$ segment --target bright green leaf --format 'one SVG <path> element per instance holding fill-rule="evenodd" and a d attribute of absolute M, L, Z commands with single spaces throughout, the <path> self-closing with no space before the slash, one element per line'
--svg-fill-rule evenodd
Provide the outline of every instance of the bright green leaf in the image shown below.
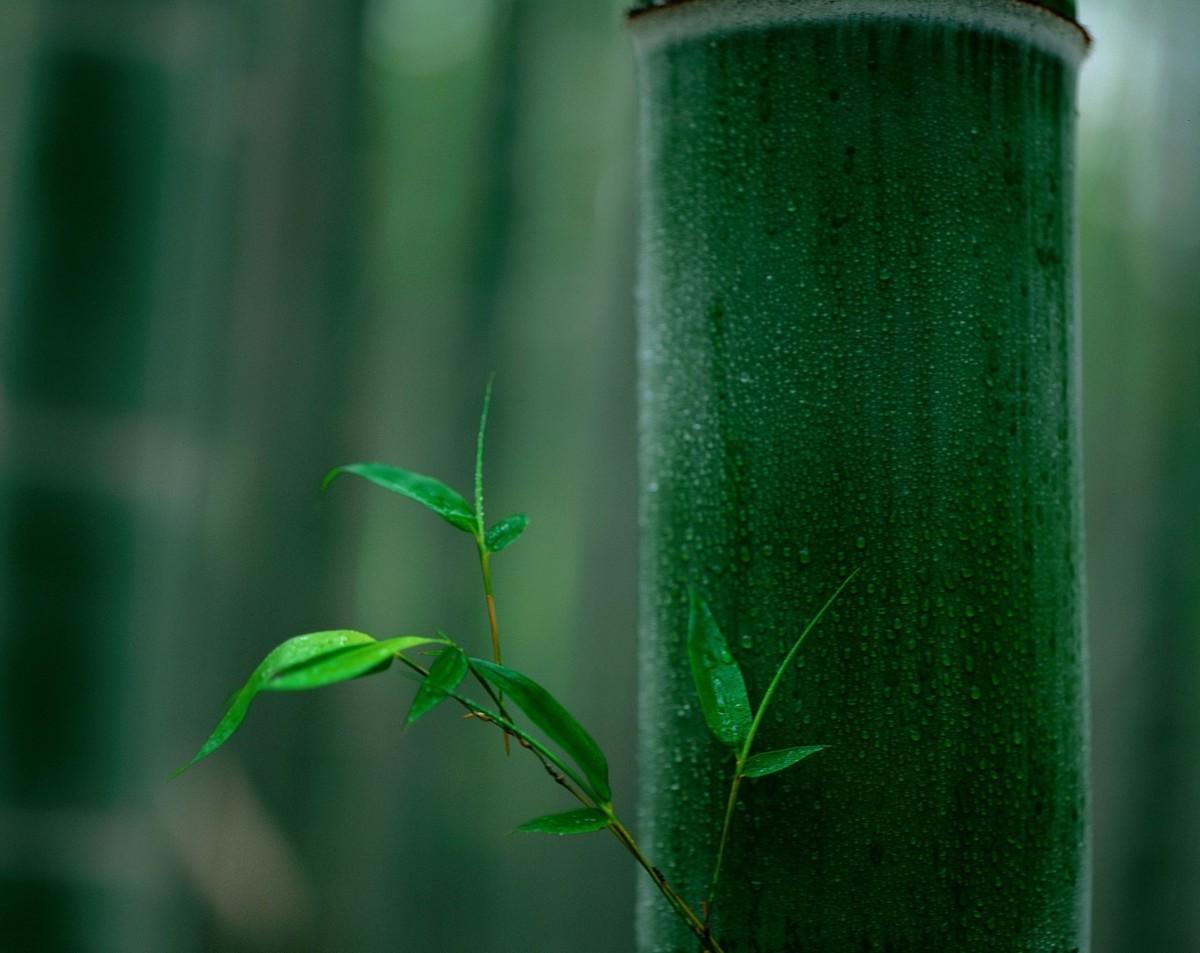
<path fill-rule="evenodd" d="M 413 700 L 405 720 L 405 726 L 410 725 L 449 697 L 462 681 L 468 671 L 467 657 L 457 645 L 451 645 L 442 651 L 438 657 L 429 668 L 429 673 L 422 682 Z"/>
<path fill-rule="evenodd" d="M 278 671 L 262 687 L 265 691 L 299 691 L 315 689 L 382 671 L 390 665 L 396 653 L 422 645 L 444 641 L 443 639 L 421 636 L 403 636 L 385 640 L 341 648 L 303 660 Z"/>
<path fill-rule="evenodd" d="M 606 812 L 593 808 L 586 808 L 542 816 L 529 821 L 517 828 L 517 832 L 563 835 L 577 835 L 602 830 L 609 826 L 610 820 Z"/>
<path fill-rule="evenodd" d="M 371 636 L 353 630 L 336 630 L 296 636 L 280 644 L 265 657 L 246 682 L 228 701 L 225 713 L 212 733 L 191 760 L 177 770 L 176 774 L 181 773 L 219 748 L 241 724 L 253 699 L 278 672 L 318 656 L 356 646 L 378 644 Z"/>
<path fill-rule="evenodd" d="M 741 772 L 744 777 L 755 778 L 781 771 L 824 749 L 829 746 L 818 745 L 818 746 L 795 747 L 765 752 L 751 756 L 746 762 Z"/>
<path fill-rule="evenodd" d="M 364 462 L 335 467 L 324 477 L 322 489 L 327 489 L 338 476 L 348 473 L 359 476 L 379 486 L 412 499 L 436 513 L 456 528 L 473 535 L 477 532 L 476 517 L 469 504 L 460 494 L 434 478 L 384 464 Z"/>
<path fill-rule="evenodd" d="M 612 797 L 608 774 L 607 760 L 596 742 L 571 714 L 545 689 L 531 678 L 513 670 L 483 659 L 472 658 L 469 663 L 474 670 L 512 700 L 546 736 L 559 746 L 582 770 L 587 781 L 587 792 L 600 804 L 610 803 Z"/>
<path fill-rule="evenodd" d="M 712 734 L 725 746 L 736 747 L 744 742 L 751 728 L 752 714 L 743 675 L 730 651 L 725 638 L 707 606 L 694 590 L 689 593 L 688 646 L 689 662 L 703 714 Z"/>
<path fill-rule="evenodd" d="M 517 513 L 504 518 L 492 526 L 486 533 L 485 542 L 487 549 L 492 552 L 499 552 L 520 537 L 529 522 L 525 514 Z"/>

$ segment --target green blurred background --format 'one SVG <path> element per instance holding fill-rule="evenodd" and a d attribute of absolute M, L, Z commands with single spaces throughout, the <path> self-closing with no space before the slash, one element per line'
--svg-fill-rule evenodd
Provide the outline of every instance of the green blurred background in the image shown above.
<path fill-rule="evenodd" d="M 443 710 L 402 736 L 410 684 L 390 675 L 307 695 L 264 697 L 233 744 L 180 780 L 165 781 L 210 730 L 226 697 L 272 645 L 295 633 L 347 626 L 385 635 L 442 628 L 483 652 L 487 633 L 471 543 L 417 507 L 351 480 L 321 498 L 316 487 L 328 466 L 356 459 L 391 460 L 468 488 L 479 399 L 488 370 L 498 372 L 488 462 L 490 512 L 529 511 L 528 535 L 496 562 L 496 582 L 509 659 L 558 690 L 611 753 L 618 804 L 634 801 L 635 393 L 632 325 L 634 81 L 618 3 L 575 0 L 109 0 L 6 0 L 0 7 L 0 949 L 16 951 L 432 951 L 617 953 L 631 948 L 634 867 L 608 840 L 505 837 L 516 824 L 563 802 L 529 759 L 505 761 L 496 738 Z M 1082 15 L 1098 39 L 1082 78 L 1079 184 L 1084 314 L 1085 443 L 1095 786 L 1095 953 L 1183 953 L 1200 949 L 1200 164 L 1200 6 L 1192 0 L 1088 0 Z"/>

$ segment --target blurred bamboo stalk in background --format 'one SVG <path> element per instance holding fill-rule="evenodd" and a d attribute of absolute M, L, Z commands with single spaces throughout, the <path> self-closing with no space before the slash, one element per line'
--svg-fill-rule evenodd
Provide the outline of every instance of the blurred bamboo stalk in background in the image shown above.
<path fill-rule="evenodd" d="M 1091 116 L 1095 154 L 1086 170 L 1084 271 L 1088 388 L 1085 409 L 1090 439 L 1086 446 L 1090 560 L 1096 568 L 1089 587 L 1095 652 L 1096 794 L 1096 953 L 1200 949 L 1200 621 L 1200 272 L 1200 177 L 1196 172 L 1200 148 L 1200 85 L 1195 48 L 1200 7 L 1189 0 L 1168 0 L 1136 14 L 1110 2 L 1112 42 L 1125 45 L 1097 81 L 1106 81 L 1111 98 L 1094 102 L 1104 112 Z"/>
<path fill-rule="evenodd" d="M 238 876 L 209 847 L 222 842 L 221 817 L 208 814 L 208 841 L 186 829 L 186 793 L 164 784 L 194 711 L 212 704 L 195 693 L 207 673 L 228 680 L 257 648 L 253 638 L 263 620 L 284 631 L 328 614 L 322 513 L 312 508 L 313 487 L 292 474 L 322 472 L 341 425 L 339 388 L 352 329 L 345 313 L 350 168 L 358 43 L 357 6 L 263 0 L 248 9 L 196 3 L 25 4 L 18 50 L 23 75 L 2 94 L 14 148 L 12 179 L 4 183 L 6 269 L 0 289 L 4 435 L 0 493 L 0 565 L 4 595 L 0 660 L 0 814 L 5 842 L 0 921 L 6 947 L 40 950 L 255 948 L 297 938 L 308 923 L 301 874 L 256 881 Z M 278 793 L 296 787 L 306 768 L 294 758 L 272 792 L 244 782 L 217 787 L 248 802 L 226 804 L 226 822 L 272 842 L 260 850 L 248 835 L 236 848 L 250 868 L 270 853 L 294 865 L 263 799 L 279 805 L 287 827 L 298 827 L 307 804 Z M 241 916 L 255 902 L 271 915 Z"/>

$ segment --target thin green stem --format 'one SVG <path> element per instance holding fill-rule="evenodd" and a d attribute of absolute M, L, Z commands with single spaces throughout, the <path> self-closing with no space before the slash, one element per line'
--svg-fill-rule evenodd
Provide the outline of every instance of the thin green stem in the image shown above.
<path fill-rule="evenodd" d="M 478 549 L 489 627 L 493 658 L 496 664 L 502 664 L 501 642 L 490 568 L 491 553 L 487 550 L 485 543 L 481 537 L 478 541 Z M 508 717 L 503 705 L 503 694 L 498 692 L 494 697 L 501 714 Z M 506 754 L 511 753 L 507 735 L 504 735 L 504 745 Z"/>
<path fill-rule="evenodd" d="M 704 911 L 704 924 L 707 929 L 715 902 L 721 872 L 741 780 L 744 761 L 739 755 L 730 787 L 716 858 Z"/>
<path fill-rule="evenodd" d="M 450 692 L 448 696 L 479 720 L 492 723 L 507 736 L 511 735 L 538 760 L 553 780 L 584 806 L 602 809 L 610 818 L 609 830 L 644 869 L 668 902 L 702 943 L 707 953 L 725 953 L 717 942 L 709 933 L 707 927 L 663 875 L 642 852 L 634 837 L 612 811 L 611 805 L 599 805 L 585 793 L 586 787 L 576 774 L 551 751 L 503 716 L 456 692 Z M 423 678 L 428 676 L 428 669 L 401 653 L 396 653 L 395 657 Z M 493 698 L 495 693 L 486 682 L 480 682 Z"/>
<path fill-rule="evenodd" d="M 514 724 L 506 717 L 490 710 L 469 698 L 453 691 L 446 694 L 479 720 L 494 724 L 506 737 L 510 735 L 518 739 L 519 743 L 538 759 L 554 779 L 585 806 L 595 806 L 592 799 L 587 797 L 573 786 L 586 790 L 586 786 L 572 769 L 565 765 L 554 753 Z M 411 669 L 425 678 L 429 670 L 400 653 L 394 656 Z M 488 693 L 493 695 L 492 688 L 481 681 Z"/>
<path fill-rule="evenodd" d="M 755 713 L 751 725 L 741 749 L 737 755 L 719 841 L 719 845 L 704 911 L 704 924 L 707 929 L 715 902 L 738 793 L 745 765 L 750 755 L 755 738 L 766 712 L 786 671 L 806 639 L 843 591 L 861 570 L 858 566 L 843 581 L 806 626 L 776 670 Z"/>
<path fill-rule="evenodd" d="M 482 543 L 479 548 L 479 556 L 493 652 L 493 660 L 498 664 L 502 664 L 499 629 L 492 581 L 490 569 L 490 553 Z"/>
<path fill-rule="evenodd" d="M 505 717 L 487 709 L 468 698 L 452 692 L 450 696 L 464 706 L 471 714 L 479 719 L 492 722 L 506 734 L 517 738 L 520 743 L 542 761 L 554 765 L 563 778 L 571 781 L 580 789 L 586 791 L 587 787 L 574 770 L 568 766 L 551 751 L 534 738 L 523 731 Z M 576 795 L 586 806 L 594 806 L 593 799 Z"/>
<path fill-rule="evenodd" d="M 486 431 L 494 378 L 494 372 L 488 379 L 485 389 L 477 437 L 474 478 L 474 495 L 476 530 L 474 534 L 477 545 L 489 625 L 493 659 L 498 664 L 502 663 L 499 630 L 490 570 L 490 552 L 487 547 L 484 508 L 484 455 Z M 496 694 L 489 692 L 493 697 L 501 714 L 508 718 L 504 708 L 502 693 Z M 505 753 L 510 754 L 509 736 L 506 732 L 503 737 Z"/>
<path fill-rule="evenodd" d="M 642 851 L 633 836 L 617 817 L 610 812 L 611 821 L 609 828 L 627 850 L 643 868 L 668 902 L 696 936 L 707 953 L 725 953 L 716 939 L 712 937 L 706 923 L 702 921 L 669 882 L 658 868 L 654 866 Z"/>

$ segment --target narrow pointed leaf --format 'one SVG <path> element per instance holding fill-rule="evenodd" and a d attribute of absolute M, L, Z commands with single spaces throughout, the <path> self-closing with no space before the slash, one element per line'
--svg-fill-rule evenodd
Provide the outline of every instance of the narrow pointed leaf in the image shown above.
<path fill-rule="evenodd" d="M 593 808 L 586 808 L 539 817 L 529 821 L 517 828 L 517 832 L 562 835 L 575 835 L 593 832 L 605 829 L 609 824 L 609 817 L 603 811 Z"/>
<path fill-rule="evenodd" d="M 466 655 L 458 646 L 452 645 L 444 649 L 430 667 L 429 673 L 422 682 L 412 702 L 405 721 L 405 726 L 410 725 L 448 698 L 466 676 L 469 667 Z"/>
<path fill-rule="evenodd" d="M 853 570 L 830 596 L 804 628 L 777 668 L 760 702 L 754 717 L 753 725 L 745 744 L 745 750 L 749 750 L 753 744 L 753 736 L 771 703 L 782 679 L 808 637 L 841 594 L 860 571 L 860 567 Z"/>
<path fill-rule="evenodd" d="M 469 503 L 458 493 L 437 479 L 381 463 L 362 462 L 335 467 L 323 479 L 322 489 L 327 489 L 341 474 L 354 474 L 384 488 L 412 499 L 436 513 L 456 528 L 473 535 L 477 532 L 476 517 Z"/>
<path fill-rule="evenodd" d="M 482 677 L 488 680 L 523 711 L 525 715 L 578 765 L 587 781 L 587 792 L 600 804 L 610 803 L 612 796 L 608 773 L 608 763 L 598 744 L 570 713 L 544 688 L 532 679 L 516 671 L 483 659 L 472 658 L 469 665 Z"/>
<path fill-rule="evenodd" d="M 742 776 L 750 778 L 757 778 L 783 770 L 824 749 L 829 746 L 820 745 L 814 746 L 795 747 L 765 752 L 751 756 L 746 762 L 742 770 Z"/>
<path fill-rule="evenodd" d="M 743 675 L 731 653 L 725 638 L 707 606 L 695 591 L 691 591 L 688 630 L 688 656 L 695 685 L 704 717 L 713 735 L 725 746 L 736 747 L 743 743 L 751 730 L 752 714 Z"/>
<path fill-rule="evenodd" d="M 241 724 L 253 699 L 278 672 L 311 658 L 359 645 L 375 644 L 375 640 L 367 634 L 350 630 L 335 630 L 296 636 L 280 644 L 265 657 L 246 682 L 228 701 L 225 713 L 214 730 L 190 761 L 176 770 L 177 775 L 219 748 Z"/>
<path fill-rule="evenodd" d="M 486 383 L 477 435 L 475 469 L 474 476 L 475 508 L 474 516 L 476 528 L 475 532 L 482 537 L 484 533 L 484 498 L 483 475 L 483 462 L 487 422 L 491 399 L 494 374 L 491 374 Z"/>
<path fill-rule="evenodd" d="M 505 548 L 521 536 L 529 522 L 525 514 L 517 513 L 504 518 L 492 526 L 486 533 L 485 541 L 487 549 L 492 552 L 498 552 Z"/>
<path fill-rule="evenodd" d="M 309 658 L 280 670 L 263 685 L 263 690 L 276 691 L 301 691 L 319 688 L 383 671 L 389 667 L 396 653 L 422 645 L 445 641 L 438 638 L 422 636 L 403 636 L 361 645 L 348 646 Z"/>

